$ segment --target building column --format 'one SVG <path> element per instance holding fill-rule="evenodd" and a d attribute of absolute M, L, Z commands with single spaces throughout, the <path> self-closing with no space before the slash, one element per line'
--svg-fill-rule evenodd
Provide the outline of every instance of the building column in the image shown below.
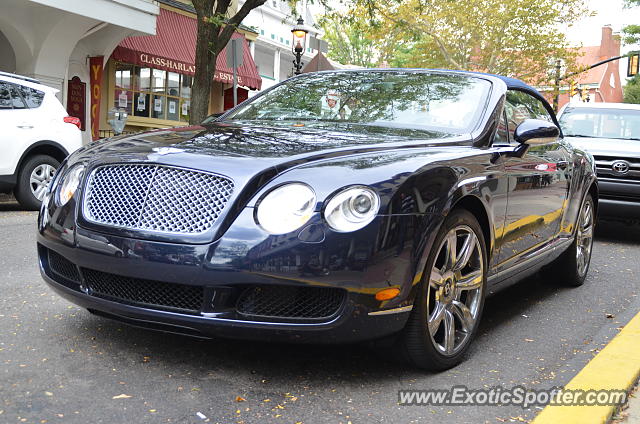
<path fill-rule="evenodd" d="M 276 82 L 280 82 L 280 64 L 281 60 L 280 55 L 281 57 L 280 50 L 276 48 L 274 55 L 274 68 L 273 66 L 274 72 L 274 78 Z"/>

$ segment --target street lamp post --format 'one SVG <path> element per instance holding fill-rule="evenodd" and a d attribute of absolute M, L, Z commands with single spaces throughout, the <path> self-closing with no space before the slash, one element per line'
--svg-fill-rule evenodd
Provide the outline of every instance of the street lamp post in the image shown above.
<path fill-rule="evenodd" d="M 295 58 L 293 62 L 294 66 L 294 74 L 297 75 L 301 74 L 303 64 L 301 60 L 305 49 L 306 43 L 306 39 L 308 31 L 304 25 L 303 17 L 299 17 L 295 26 L 291 30 L 293 39 L 292 46 L 292 51 L 295 56 Z"/>

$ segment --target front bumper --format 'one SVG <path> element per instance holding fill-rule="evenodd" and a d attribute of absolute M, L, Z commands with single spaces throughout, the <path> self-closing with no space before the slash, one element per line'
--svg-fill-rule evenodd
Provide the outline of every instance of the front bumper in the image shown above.
<path fill-rule="evenodd" d="M 288 236 L 265 236 L 253 222 L 251 209 L 241 212 L 230 229 L 217 241 L 206 244 L 182 244 L 138 239 L 102 233 L 76 226 L 71 213 L 66 216 L 59 209 L 52 217 L 44 207 L 39 220 L 38 251 L 42 277 L 58 294 L 96 314 L 145 328 L 206 338 L 215 337 L 310 342 L 353 342 L 381 337 L 400 331 L 408 318 L 416 285 L 413 244 L 410 238 L 390 243 L 382 249 L 372 249 L 380 228 L 399 228 L 387 222 L 395 217 L 379 217 L 363 231 L 352 234 L 325 234 L 324 240 L 309 238 L 310 242 L 300 240 L 304 231 Z M 247 302 L 247 293 L 265 293 L 275 289 L 276 307 L 256 312 L 256 297 Z M 387 287 L 398 287 L 402 292 L 397 298 L 382 302 L 375 299 L 375 293 Z M 287 310 L 279 315 L 283 305 L 290 305 L 306 304 L 314 313 Z M 167 296 L 182 299 L 195 293 L 200 297 L 176 305 Z M 317 294 L 322 312 L 309 306 Z M 52 267 L 51 256 L 68 262 Z M 148 293 L 163 290 L 162 294 L 149 298 Z M 117 281 L 105 289 L 104 280 Z M 406 215 L 397 219 L 415 219 Z M 403 229 L 412 227 L 405 222 Z M 143 289 L 146 294 L 135 293 Z"/>
<path fill-rule="evenodd" d="M 599 201 L 599 208 L 598 215 L 606 218 L 635 219 L 640 219 L 640 202 L 639 202 L 602 198 Z"/>
<path fill-rule="evenodd" d="M 632 182 L 619 182 L 608 179 L 602 179 L 599 183 L 599 190 L 600 194 L 598 215 L 607 218 L 632 219 L 640 219 L 640 183 Z"/>

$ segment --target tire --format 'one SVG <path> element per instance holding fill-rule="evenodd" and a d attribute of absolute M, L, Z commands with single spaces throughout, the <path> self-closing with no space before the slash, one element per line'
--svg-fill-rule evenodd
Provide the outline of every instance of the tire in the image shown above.
<path fill-rule="evenodd" d="M 582 285 L 586 278 L 590 264 L 593 242 L 593 237 L 596 223 L 595 208 L 594 200 L 591 194 L 587 194 L 584 199 L 576 223 L 576 233 L 573 242 L 567 250 L 560 255 L 552 264 L 547 271 L 551 277 L 561 285 L 573 287 L 577 287 Z"/>
<path fill-rule="evenodd" d="M 37 155 L 27 159 L 19 171 L 17 185 L 14 191 L 14 195 L 23 208 L 30 210 L 39 210 L 42 197 L 47 186 L 60 164 L 57 160 L 50 156 L 44 155 Z"/>
<path fill-rule="evenodd" d="M 420 368 L 432 371 L 440 371 L 448 369 L 462 362 L 464 356 L 477 332 L 483 309 L 486 289 L 487 259 L 486 246 L 482 230 L 476 218 L 466 210 L 456 210 L 447 217 L 437 235 L 427 261 L 419 293 L 414 302 L 414 307 L 406 325 L 397 341 L 404 357 L 412 364 Z M 451 260 L 447 252 L 455 239 L 456 260 Z M 466 289 L 461 288 L 462 281 L 466 281 Z M 432 319 L 431 331 L 427 322 Z M 468 245 L 471 249 L 465 249 Z"/>

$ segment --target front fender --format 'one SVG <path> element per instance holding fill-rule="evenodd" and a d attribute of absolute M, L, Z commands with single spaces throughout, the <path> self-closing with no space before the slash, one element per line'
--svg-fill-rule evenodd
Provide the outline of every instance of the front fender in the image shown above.
<path fill-rule="evenodd" d="M 597 208 L 597 195 L 598 191 L 597 184 L 597 175 L 595 169 L 595 160 L 591 154 L 583 150 L 577 148 L 569 144 L 569 150 L 572 156 L 571 161 L 572 165 L 571 180 L 569 189 L 567 206 L 562 221 L 560 231 L 560 236 L 573 237 L 576 230 L 576 224 L 581 206 L 584 198 L 594 184 L 595 185 L 596 195 L 594 202 Z"/>

